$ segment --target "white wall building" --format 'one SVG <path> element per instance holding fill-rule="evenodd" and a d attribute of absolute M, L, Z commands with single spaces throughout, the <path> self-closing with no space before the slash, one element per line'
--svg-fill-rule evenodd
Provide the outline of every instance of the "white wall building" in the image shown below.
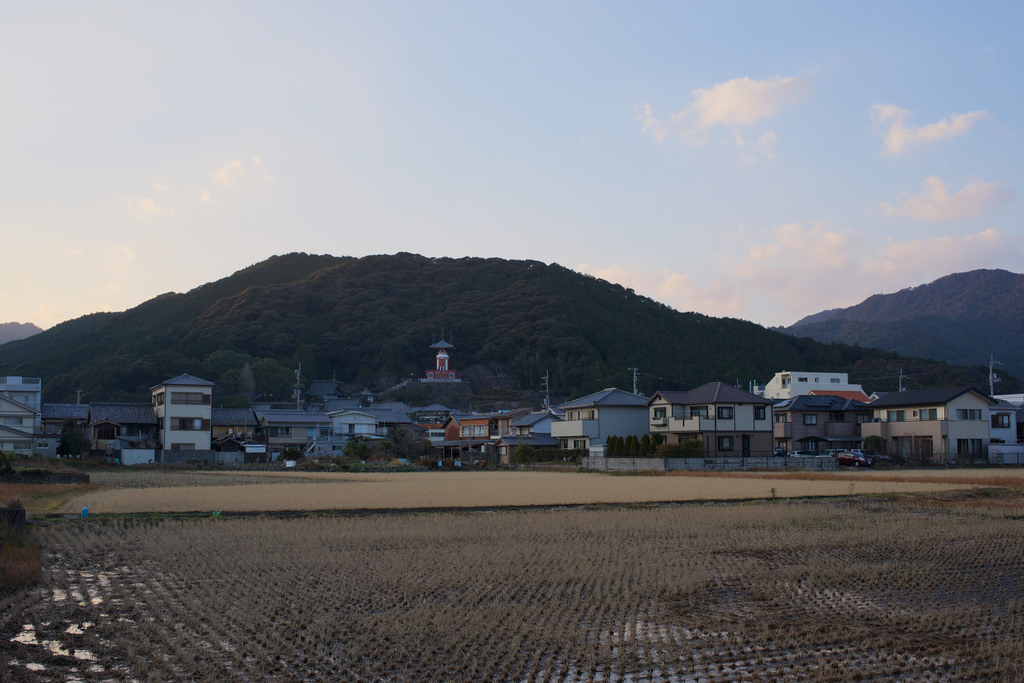
<path fill-rule="evenodd" d="M 753 393 L 769 399 L 782 400 L 809 394 L 814 391 L 827 392 L 837 391 L 850 392 L 864 392 L 860 384 L 849 384 L 848 373 L 836 372 L 801 371 L 783 371 L 775 374 L 773 378 L 765 385 Z"/>
<path fill-rule="evenodd" d="M 211 449 L 212 393 L 214 383 L 187 374 L 183 374 L 151 388 L 153 410 L 157 419 L 157 437 L 163 450 L 207 450 Z"/>

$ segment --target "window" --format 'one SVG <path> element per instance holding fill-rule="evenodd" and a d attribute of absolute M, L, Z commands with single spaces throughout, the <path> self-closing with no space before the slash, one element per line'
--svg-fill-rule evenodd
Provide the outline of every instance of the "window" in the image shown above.
<path fill-rule="evenodd" d="M 470 437 L 470 427 L 467 425 L 461 427 L 460 432 L 461 437 L 466 438 Z"/>
<path fill-rule="evenodd" d="M 473 425 L 473 436 L 488 436 L 488 425 Z"/>
<path fill-rule="evenodd" d="M 796 381 L 799 383 L 806 383 L 808 382 L 808 378 L 806 377 L 798 377 Z"/>
<path fill-rule="evenodd" d="M 856 424 L 859 425 L 870 421 L 870 416 L 862 414 L 857 414 L 855 417 Z"/>
<path fill-rule="evenodd" d="M 766 407 L 762 405 L 760 406 L 754 406 L 754 418 L 757 420 L 764 420 L 766 417 Z"/>
<path fill-rule="evenodd" d="M 20 417 L 3 417 L 3 425 L 8 426 L 22 426 L 24 420 Z"/>
<path fill-rule="evenodd" d="M 729 420 L 734 418 L 734 410 L 732 406 L 719 406 L 717 409 L 717 419 Z"/>
<path fill-rule="evenodd" d="M 659 408 L 654 408 L 653 413 L 653 418 L 656 420 L 660 420 L 666 418 L 666 411 L 665 407 L 657 407 Z"/>
<path fill-rule="evenodd" d="M 982 455 L 982 439 L 957 439 L 957 454 L 959 457 L 978 458 Z"/>
<path fill-rule="evenodd" d="M 840 379 L 838 378 L 830 378 L 830 383 L 834 384 L 838 384 L 840 383 Z"/>
<path fill-rule="evenodd" d="M 171 430 L 190 431 L 200 431 L 205 429 L 209 429 L 209 425 L 208 421 L 198 418 L 173 418 L 171 424 Z"/>
<path fill-rule="evenodd" d="M 887 421 L 892 422 L 901 422 L 905 421 L 905 410 L 887 410 Z"/>
<path fill-rule="evenodd" d="M 718 436 L 718 450 L 723 451 L 729 451 L 733 450 L 733 436 Z"/>
<path fill-rule="evenodd" d="M 271 427 L 269 430 L 269 435 L 272 437 L 286 438 L 292 436 L 292 427 L 288 426 L 278 426 L 276 427 Z"/>
<path fill-rule="evenodd" d="M 1010 428 L 1010 414 L 993 414 L 991 417 L 991 428 Z"/>
<path fill-rule="evenodd" d="M 708 406 L 691 406 L 690 409 L 690 418 L 697 417 L 708 418 Z"/>
<path fill-rule="evenodd" d="M 957 409 L 957 418 L 963 420 L 982 420 L 981 410 L 979 409 Z"/>
<path fill-rule="evenodd" d="M 817 414 L 805 414 L 803 417 L 803 425 L 817 425 Z"/>
<path fill-rule="evenodd" d="M 775 423 L 785 423 L 789 421 L 789 417 L 788 413 L 775 413 Z"/>
<path fill-rule="evenodd" d="M 922 409 L 920 412 L 920 420 L 925 421 L 933 421 L 937 420 L 937 408 L 932 408 L 930 409 Z"/>
<path fill-rule="evenodd" d="M 829 412 L 829 422 L 845 422 L 844 412 Z"/>
<path fill-rule="evenodd" d="M 153 406 L 160 406 L 164 405 L 165 399 L 165 394 L 162 392 L 153 395 Z"/>
<path fill-rule="evenodd" d="M 209 405 L 211 401 L 210 394 L 198 392 L 171 392 L 171 404 L 180 405 Z"/>

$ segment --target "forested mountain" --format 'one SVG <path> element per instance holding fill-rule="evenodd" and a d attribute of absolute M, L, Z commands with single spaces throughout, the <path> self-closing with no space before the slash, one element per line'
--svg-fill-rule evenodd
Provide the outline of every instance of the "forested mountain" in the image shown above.
<path fill-rule="evenodd" d="M 79 388 L 85 400 L 147 400 L 151 386 L 185 371 L 217 383 L 218 403 L 238 404 L 244 395 L 286 400 L 301 362 L 303 380 L 333 377 L 355 386 L 385 387 L 434 367 L 430 345 L 443 335 L 456 346 L 451 365 L 473 379 L 474 398 L 534 400 L 547 370 L 553 395 L 566 398 L 610 386 L 630 387 L 630 368 L 640 368 L 640 391 L 689 388 L 711 380 L 735 382 L 766 381 L 779 369 L 808 368 L 846 371 L 870 389 L 894 389 L 899 368 L 917 367 L 920 387 L 985 382 L 986 370 L 913 360 L 870 349 L 800 339 L 744 321 L 678 312 L 622 287 L 554 265 L 532 261 L 468 258 L 430 258 L 403 253 L 359 258 L 298 254 L 277 256 L 184 294 L 164 294 L 125 312 L 93 314 L 55 326 L 31 338 L 0 346 L 0 373 L 43 377 L 45 401 L 71 401 Z"/>
<path fill-rule="evenodd" d="M 876 295 L 853 307 L 826 311 L 805 318 L 783 330 L 793 335 L 810 337 L 819 341 L 871 346 L 906 355 L 933 358 L 957 364 L 971 365 L 987 363 L 992 356 L 1003 363 L 1002 368 L 1016 377 L 1024 377 L 1024 275 L 1001 270 L 976 270 L 947 276 L 928 284 L 903 290 L 892 294 Z"/>
<path fill-rule="evenodd" d="M 13 322 L 9 323 L 0 323 L 0 344 L 29 337 L 42 331 L 39 327 L 31 323 L 20 323 Z"/>

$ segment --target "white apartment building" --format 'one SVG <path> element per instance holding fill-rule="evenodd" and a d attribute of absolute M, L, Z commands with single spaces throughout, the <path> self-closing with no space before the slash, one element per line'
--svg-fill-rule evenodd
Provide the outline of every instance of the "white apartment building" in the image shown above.
<path fill-rule="evenodd" d="M 860 384 L 849 384 L 848 373 L 840 372 L 798 371 L 784 371 L 776 373 L 768 383 L 754 392 L 759 395 L 772 400 L 783 400 L 816 392 L 859 392 L 864 393 Z"/>

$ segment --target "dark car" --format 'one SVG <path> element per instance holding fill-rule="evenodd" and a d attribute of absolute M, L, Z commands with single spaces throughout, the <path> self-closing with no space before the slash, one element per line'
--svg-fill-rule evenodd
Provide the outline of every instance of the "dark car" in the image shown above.
<path fill-rule="evenodd" d="M 783 457 L 787 455 L 787 449 L 780 447 L 775 447 L 772 452 L 772 455 L 778 457 Z"/>
<path fill-rule="evenodd" d="M 865 454 L 849 451 L 842 451 L 836 457 L 837 462 L 840 466 L 869 467 L 872 465 L 872 460 Z"/>

